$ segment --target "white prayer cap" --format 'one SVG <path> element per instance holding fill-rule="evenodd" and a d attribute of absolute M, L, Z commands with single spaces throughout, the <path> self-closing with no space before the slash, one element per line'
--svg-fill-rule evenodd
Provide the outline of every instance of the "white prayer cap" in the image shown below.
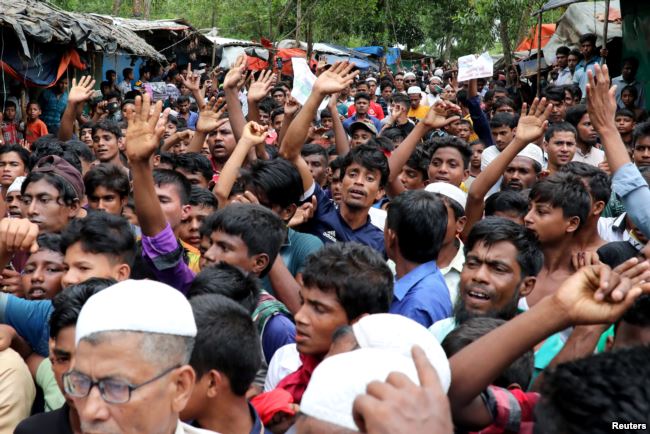
<path fill-rule="evenodd" d="M 12 192 L 16 192 L 16 191 L 20 192 L 23 183 L 26 178 L 25 176 L 20 176 L 15 178 L 15 179 L 12 183 L 8 188 L 7 190 L 7 194 Z"/>
<path fill-rule="evenodd" d="M 78 344 L 80 340 L 94 333 L 112 331 L 128 331 L 165 334 L 180 336 L 195 337 L 197 332 L 196 326 L 191 306 L 183 294 L 170 286 L 153 280 L 126 280 L 111 286 L 89 298 L 82 308 L 77 321 L 75 343 Z"/>
<path fill-rule="evenodd" d="M 363 348 L 349 352 L 343 353 L 327 358 L 320 363 L 314 371 L 300 403 L 300 412 L 306 415 L 354 431 L 358 431 L 353 419 L 352 411 L 354 400 L 360 395 L 365 394 L 367 385 L 373 381 L 385 381 L 391 372 L 399 372 L 404 374 L 416 384 L 420 384 L 413 358 L 387 350 L 372 348 Z"/>
<path fill-rule="evenodd" d="M 541 148 L 535 144 L 531 143 L 526 146 L 522 151 L 516 155 L 522 157 L 527 157 L 538 163 L 543 167 L 544 164 L 543 153 Z"/>
<path fill-rule="evenodd" d="M 451 380 L 451 374 L 448 359 L 440 344 L 430 331 L 415 321 L 402 315 L 383 313 L 379 314 L 368 315 L 362 318 L 352 326 L 353 332 L 358 343 L 361 348 L 376 348 L 383 349 L 398 353 L 406 357 L 411 357 L 411 351 L 414 345 L 420 346 L 437 372 L 444 391 L 448 390 Z"/>
<path fill-rule="evenodd" d="M 416 77 L 415 73 L 412 72 L 408 72 L 404 74 L 404 78 L 416 78 Z"/>
<path fill-rule="evenodd" d="M 438 84 L 442 84 L 442 78 L 440 76 L 434 75 L 430 78 L 430 82 L 433 82 Z"/>
<path fill-rule="evenodd" d="M 437 68 L 434 73 L 434 75 L 442 78 L 444 73 L 443 74 L 443 69 L 441 68 Z"/>
<path fill-rule="evenodd" d="M 373 82 L 377 83 L 377 78 L 373 76 L 368 76 L 365 81 L 368 83 L 369 82 Z"/>
<path fill-rule="evenodd" d="M 460 188 L 448 183 L 444 182 L 433 182 L 435 183 L 428 184 L 425 188 L 426 191 L 443 195 L 455 201 L 465 210 L 467 199 L 467 195 Z"/>
<path fill-rule="evenodd" d="M 420 88 L 421 87 L 416 86 L 412 86 L 408 88 L 407 93 L 408 95 L 415 94 L 420 94 L 420 96 L 422 92 Z"/>

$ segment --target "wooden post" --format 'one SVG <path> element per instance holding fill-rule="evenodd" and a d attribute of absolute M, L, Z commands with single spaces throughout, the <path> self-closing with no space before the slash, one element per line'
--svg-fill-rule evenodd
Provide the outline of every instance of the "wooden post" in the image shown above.
<path fill-rule="evenodd" d="M 608 26 L 609 14 L 610 0 L 606 0 L 605 2 L 605 6 L 606 10 L 605 13 L 605 17 L 603 33 L 603 44 L 602 48 L 606 49 L 607 44 Z M 602 56 L 602 65 L 606 64 L 606 56 Z"/>
<path fill-rule="evenodd" d="M 216 52 L 216 44 L 217 43 L 213 42 L 212 52 L 211 65 L 211 69 L 215 68 Z M 212 29 L 214 32 L 216 37 L 215 24 L 215 11 L 216 5 L 214 5 L 212 11 L 212 17 L 211 21 Z"/>
<path fill-rule="evenodd" d="M 537 85 L 536 96 L 539 98 L 541 95 L 541 56 L 542 52 L 541 48 L 542 22 L 542 17 L 543 15 L 540 9 L 538 16 L 538 39 L 537 37 L 538 42 L 537 65 Z"/>

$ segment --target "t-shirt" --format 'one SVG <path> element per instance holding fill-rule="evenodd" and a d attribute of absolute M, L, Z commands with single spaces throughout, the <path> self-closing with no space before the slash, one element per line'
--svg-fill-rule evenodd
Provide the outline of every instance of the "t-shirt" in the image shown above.
<path fill-rule="evenodd" d="M 368 115 L 375 117 L 380 120 L 384 118 L 384 113 L 382 107 L 377 102 L 371 101 L 369 105 Z M 353 103 L 348 108 L 347 113 L 347 117 L 353 116 L 356 112 L 356 107 Z"/>
<path fill-rule="evenodd" d="M 43 357 L 47 357 L 49 353 L 49 319 L 53 309 L 51 300 L 27 300 L 5 293 L 0 293 L 0 323 L 12 326 L 20 336 L 24 338 L 35 352 Z"/>
<path fill-rule="evenodd" d="M 572 161 L 582 162 L 596 167 L 605 160 L 605 154 L 603 150 L 593 147 L 586 153 L 584 153 L 577 147 Z"/>
<path fill-rule="evenodd" d="M 31 144 L 40 137 L 48 134 L 48 129 L 45 123 L 39 119 L 32 122 L 27 122 L 25 130 L 25 138 L 29 144 Z"/>
<path fill-rule="evenodd" d="M 355 241 L 368 246 L 385 255 L 383 231 L 372 224 L 369 217 L 365 224 L 356 229 L 352 229 L 342 217 L 340 212 L 318 184 L 314 184 L 311 190 L 317 199 L 317 208 L 312 219 L 306 224 L 306 232 L 310 233 L 320 238 L 323 243 L 329 243 Z"/>
<path fill-rule="evenodd" d="M 410 108 L 408 113 L 408 117 L 412 119 L 415 119 L 420 120 L 425 118 L 429 110 L 429 107 L 422 104 L 420 104 L 417 109 Z"/>

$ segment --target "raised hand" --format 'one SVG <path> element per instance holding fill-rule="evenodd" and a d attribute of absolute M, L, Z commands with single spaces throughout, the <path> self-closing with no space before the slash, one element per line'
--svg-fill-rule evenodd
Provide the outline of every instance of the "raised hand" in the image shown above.
<path fill-rule="evenodd" d="M 200 111 L 196 126 L 196 131 L 198 132 L 207 134 L 215 130 L 216 130 L 229 121 L 228 118 L 223 118 L 223 115 L 227 109 L 225 105 L 219 108 L 218 101 L 213 96 L 203 110 Z"/>
<path fill-rule="evenodd" d="M 324 96 L 343 91 L 346 88 L 353 82 L 354 78 L 358 75 L 358 71 L 353 71 L 355 65 L 347 62 L 337 62 L 329 69 L 323 72 L 316 80 L 311 91 Z"/>
<path fill-rule="evenodd" d="M 588 81 L 586 88 L 587 98 L 588 102 L 587 107 L 591 123 L 596 131 L 600 132 L 605 129 L 616 129 L 615 120 L 615 113 L 617 108 L 616 95 L 617 85 L 610 87 L 610 79 L 607 65 L 594 65 L 595 75 L 591 70 L 587 71 Z"/>
<path fill-rule="evenodd" d="M 262 71 L 258 79 L 253 81 L 250 86 L 248 90 L 248 99 L 251 101 L 258 102 L 265 98 L 271 90 L 275 84 L 277 77 L 271 70 L 265 70 L 267 71 Z"/>
<path fill-rule="evenodd" d="M 315 195 L 311 198 L 310 202 L 306 202 L 296 209 L 294 215 L 288 223 L 288 226 L 293 228 L 294 227 L 299 226 L 309 221 L 313 216 L 317 208 L 317 200 Z"/>
<path fill-rule="evenodd" d="M 225 89 L 232 89 L 239 90 L 243 84 L 245 77 L 245 73 L 247 65 L 246 61 L 247 57 L 243 54 L 238 56 L 234 64 L 225 76 L 223 85 Z"/>
<path fill-rule="evenodd" d="M 631 279 L 613 271 L 605 265 L 595 266 L 591 265 L 582 268 L 562 284 L 555 294 L 551 296 L 558 307 L 559 311 L 564 312 L 571 323 L 576 325 L 585 324 L 595 324 L 616 321 L 634 302 L 643 292 L 650 292 L 650 283 L 642 283 L 632 284 Z"/>
<path fill-rule="evenodd" d="M 253 145 L 264 143 L 268 135 L 268 126 L 263 126 L 253 121 L 247 123 L 244 127 L 242 134 L 241 140 Z"/>
<path fill-rule="evenodd" d="M 73 78 L 71 87 L 68 94 L 68 104 L 75 104 L 83 102 L 91 99 L 93 94 L 93 88 L 96 82 L 91 76 L 82 76 L 78 83 L 75 78 Z"/>
<path fill-rule="evenodd" d="M 515 137 L 525 143 L 530 143 L 535 141 L 544 134 L 548 126 L 548 118 L 552 110 L 552 104 L 548 104 L 546 98 L 539 99 L 535 98 L 532 103 L 529 110 L 527 112 L 527 105 L 525 102 L 522 107 L 522 115 L 519 120 L 516 131 Z"/>
<path fill-rule="evenodd" d="M 0 249 L 4 252 L 9 252 L 26 251 L 33 253 L 39 249 L 36 241 L 39 231 L 38 225 L 29 221 L 28 219 L 21 219 L 3 218 L 0 222 Z"/>
<path fill-rule="evenodd" d="M 192 73 L 191 64 L 192 63 L 188 63 L 187 78 L 186 78 L 181 75 L 179 77 L 181 81 L 189 90 L 194 91 L 199 91 L 200 87 L 200 76 Z"/>
<path fill-rule="evenodd" d="M 152 111 L 151 99 L 146 92 L 144 97 L 137 96 L 135 102 L 135 110 L 130 115 L 128 119 L 128 126 L 126 134 L 126 153 L 130 162 L 148 162 L 150 158 L 158 147 L 162 134 L 162 130 L 156 127 L 159 122 L 162 109 L 162 101 L 156 102 Z M 163 115 L 165 125 L 169 111 L 165 110 Z"/>
<path fill-rule="evenodd" d="M 452 103 L 445 101 L 438 101 L 428 111 L 426 116 L 422 121 L 428 128 L 433 129 L 442 128 L 460 119 L 460 116 L 455 116 L 449 117 L 450 115 L 456 113 L 460 115 L 461 111 L 460 107 Z"/>
<path fill-rule="evenodd" d="M 285 115 L 289 116 L 293 116 L 297 112 L 300 107 L 300 105 L 296 99 L 292 96 L 288 96 L 290 97 L 285 101 L 284 110 Z"/>

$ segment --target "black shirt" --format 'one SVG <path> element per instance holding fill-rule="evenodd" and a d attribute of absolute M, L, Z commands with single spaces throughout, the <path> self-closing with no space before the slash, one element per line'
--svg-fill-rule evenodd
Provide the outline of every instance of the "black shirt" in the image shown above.
<path fill-rule="evenodd" d="M 15 429 L 14 434 L 41 434 L 45 433 L 50 434 L 73 434 L 73 431 L 70 425 L 69 418 L 69 407 L 67 403 L 59 409 L 49 412 L 34 415 L 22 421 Z"/>

